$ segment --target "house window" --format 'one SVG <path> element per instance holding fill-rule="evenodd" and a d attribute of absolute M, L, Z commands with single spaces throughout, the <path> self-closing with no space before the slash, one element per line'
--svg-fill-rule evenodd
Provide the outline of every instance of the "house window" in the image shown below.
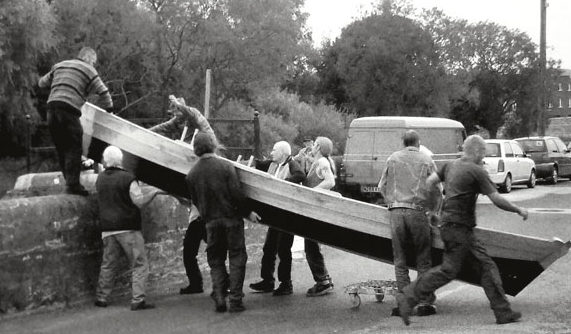
<path fill-rule="evenodd" d="M 558 108 L 562 108 L 563 107 L 562 104 L 562 100 L 563 99 L 559 98 L 559 104 Z"/>
<path fill-rule="evenodd" d="M 562 83 L 558 83 L 558 91 L 562 91 Z"/>
<path fill-rule="evenodd" d="M 568 83 L 568 89 L 566 90 L 571 91 L 571 83 Z"/>
<path fill-rule="evenodd" d="M 571 108 L 571 97 L 568 101 L 568 108 Z"/>
<path fill-rule="evenodd" d="M 551 108 L 549 109 L 553 108 L 553 105 L 551 101 L 548 103 L 548 108 Z"/>

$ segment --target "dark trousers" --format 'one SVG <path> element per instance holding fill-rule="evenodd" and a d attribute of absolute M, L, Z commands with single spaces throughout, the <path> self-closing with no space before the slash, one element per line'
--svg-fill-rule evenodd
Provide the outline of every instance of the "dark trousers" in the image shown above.
<path fill-rule="evenodd" d="M 280 282 L 291 282 L 292 255 L 291 250 L 294 238 L 293 234 L 286 233 L 273 228 L 269 227 L 267 233 L 265 242 L 263 248 L 263 254 L 261 264 L 261 277 L 265 280 L 274 281 L 274 274 L 276 258 L 276 254 L 279 258 L 278 273 L 278 278 Z"/>
<path fill-rule="evenodd" d="M 411 263 L 407 263 L 407 254 L 412 254 L 415 261 L 417 271 L 420 276 L 432 267 L 431 254 L 431 246 L 432 242 L 430 225 L 424 212 L 417 210 L 405 208 L 394 208 L 389 210 L 391 228 L 393 255 L 394 259 L 395 275 L 398 289 L 401 293 L 404 288 L 411 283 L 409 275 L 409 266 L 414 265 Z M 421 301 L 422 304 L 432 304 L 435 298 L 432 294 L 429 299 Z"/>
<path fill-rule="evenodd" d="M 83 130 L 79 120 L 80 112 L 65 103 L 59 103 L 53 102 L 49 104 L 48 117 L 47 117 L 49 129 L 57 152 L 59 163 L 68 188 L 77 188 L 80 184 L 79 177 L 80 179 L 81 161 L 83 134 Z"/>
<path fill-rule="evenodd" d="M 211 271 L 211 275 L 213 291 L 215 298 L 223 298 L 226 294 L 227 289 L 230 289 L 229 299 L 231 303 L 241 301 L 243 297 L 243 287 L 247 257 L 245 244 L 244 223 L 241 218 L 224 218 L 206 222 L 207 240 L 207 258 Z M 229 275 L 225 263 L 227 256 L 229 261 Z"/>
<path fill-rule="evenodd" d="M 187 277 L 188 277 L 189 285 L 192 286 L 203 287 L 203 278 L 196 258 L 199 250 L 200 243 L 203 239 L 206 243 L 207 238 L 205 225 L 199 218 L 190 222 L 185 234 L 183 242 L 183 260 Z"/>
<path fill-rule="evenodd" d="M 320 250 L 320 246 L 317 242 L 307 239 L 304 240 L 304 245 L 306 256 L 306 258 L 315 282 L 324 284 L 331 283 L 331 279 L 328 273 L 327 269 L 325 265 L 324 258 Z"/>
<path fill-rule="evenodd" d="M 483 246 L 474 234 L 472 228 L 458 224 L 446 223 L 441 228 L 441 236 L 444 243 L 444 248 L 443 261 L 441 265 L 433 268 L 421 276 L 404 290 L 406 297 L 410 300 L 418 301 L 426 298 L 436 290 L 456 278 L 462 266 L 468 266 L 479 275 L 482 288 L 483 288 L 492 308 L 497 315 L 511 310 L 510 305 L 506 297 L 504 292 L 500 275 L 497 266 L 493 260 L 487 253 Z"/>

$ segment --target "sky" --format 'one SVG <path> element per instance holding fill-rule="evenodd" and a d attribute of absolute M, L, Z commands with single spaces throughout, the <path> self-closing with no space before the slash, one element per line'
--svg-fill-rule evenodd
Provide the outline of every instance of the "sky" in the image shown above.
<path fill-rule="evenodd" d="M 528 34 L 538 46 L 540 41 L 540 0 L 409 0 L 415 8 L 427 8 L 438 7 L 448 16 L 465 19 L 470 22 L 489 21 L 505 26 L 511 29 L 517 29 Z M 305 0 L 305 11 L 309 13 L 308 26 L 312 30 L 314 41 L 318 47 L 325 38 L 333 40 L 340 35 L 342 28 L 348 25 L 361 15 L 364 11 L 372 8 L 371 0 Z M 548 5 L 546 15 L 546 31 L 547 59 L 560 59 L 562 68 L 571 69 L 571 0 L 547 0 Z"/>

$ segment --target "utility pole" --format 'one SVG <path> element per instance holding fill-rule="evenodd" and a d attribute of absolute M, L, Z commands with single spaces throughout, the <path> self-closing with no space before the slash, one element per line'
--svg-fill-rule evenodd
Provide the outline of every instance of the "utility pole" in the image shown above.
<path fill-rule="evenodd" d="M 543 136 L 545 135 L 546 102 L 547 91 L 546 82 L 547 82 L 546 77 L 546 6 L 547 8 L 546 0 L 540 0 L 540 11 L 541 15 L 540 24 L 540 65 L 539 71 L 541 86 L 541 90 L 539 100 L 539 110 L 537 122 L 537 127 L 538 135 Z"/>

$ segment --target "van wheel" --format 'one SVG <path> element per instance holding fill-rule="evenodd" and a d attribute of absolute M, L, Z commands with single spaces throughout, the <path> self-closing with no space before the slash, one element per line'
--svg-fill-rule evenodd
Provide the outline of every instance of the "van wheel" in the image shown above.
<path fill-rule="evenodd" d="M 501 184 L 499 188 L 500 192 L 504 193 L 508 193 L 511 192 L 512 186 L 512 181 L 511 174 L 508 174 L 503 184 Z"/>
<path fill-rule="evenodd" d="M 528 181 L 527 186 L 529 188 L 534 188 L 536 184 L 536 175 L 534 170 L 532 170 Z"/>
<path fill-rule="evenodd" d="M 554 185 L 557 184 L 558 180 L 558 171 L 557 167 L 554 166 L 553 168 L 551 177 L 548 178 L 548 181 L 549 183 Z"/>

